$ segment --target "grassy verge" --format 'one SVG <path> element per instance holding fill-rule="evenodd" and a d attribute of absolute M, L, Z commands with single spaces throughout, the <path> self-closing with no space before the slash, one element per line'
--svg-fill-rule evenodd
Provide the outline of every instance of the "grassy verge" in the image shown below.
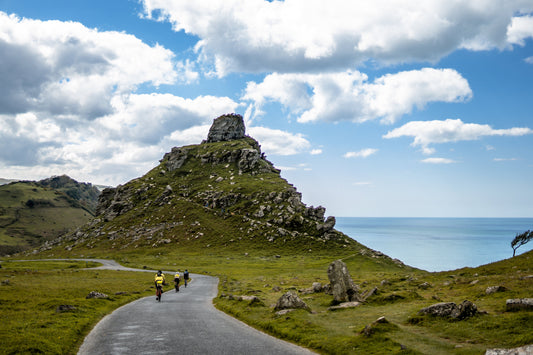
<path fill-rule="evenodd" d="M 75 354 L 91 328 L 104 316 L 120 306 L 153 292 L 149 288 L 151 281 L 145 273 L 109 271 L 105 270 L 79 270 L 88 266 L 94 266 L 93 263 L 79 262 L 41 262 L 3 262 L 0 271 L 0 279 L 3 283 L 0 287 L 0 353 L 7 354 L 41 353 L 46 354 Z M 85 299 L 91 290 L 108 294 L 109 299 Z"/>

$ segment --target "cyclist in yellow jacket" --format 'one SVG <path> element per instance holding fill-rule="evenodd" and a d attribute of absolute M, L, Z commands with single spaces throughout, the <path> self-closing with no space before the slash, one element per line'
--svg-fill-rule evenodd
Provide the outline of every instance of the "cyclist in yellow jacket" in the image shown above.
<path fill-rule="evenodd" d="M 166 284 L 165 279 L 165 277 L 161 270 L 159 270 L 155 276 L 156 297 L 156 300 L 160 302 L 161 300 L 161 294 L 163 293 L 162 286 Z"/>
<path fill-rule="evenodd" d="M 176 272 L 174 276 L 174 280 L 175 288 L 176 292 L 180 292 L 179 291 L 180 275 L 179 272 L 180 271 Z"/>

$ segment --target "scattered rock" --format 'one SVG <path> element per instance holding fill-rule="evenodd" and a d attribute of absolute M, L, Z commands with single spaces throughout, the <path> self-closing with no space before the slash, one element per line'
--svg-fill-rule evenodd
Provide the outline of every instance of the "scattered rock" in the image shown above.
<path fill-rule="evenodd" d="M 525 298 L 521 299 L 508 299 L 506 302 L 506 310 L 509 311 L 529 311 L 533 310 L 533 298 Z"/>
<path fill-rule="evenodd" d="M 474 280 L 469 283 L 471 285 L 476 285 L 479 281 L 480 280 Z"/>
<path fill-rule="evenodd" d="M 303 289 L 297 290 L 301 293 L 306 294 L 318 293 L 323 291 L 323 287 L 321 283 L 317 282 L 314 282 L 310 288 Z"/>
<path fill-rule="evenodd" d="M 284 310 L 280 310 L 276 312 L 274 313 L 279 316 L 287 314 L 293 311 L 295 311 L 295 309 L 282 309 Z"/>
<path fill-rule="evenodd" d="M 371 336 L 375 331 L 376 326 L 380 324 L 387 324 L 390 322 L 383 316 L 379 318 L 371 324 L 366 326 L 365 327 L 360 333 L 366 336 Z"/>
<path fill-rule="evenodd" d="M 503 292 L 507 291 L 507 288 L 503 286 L 491 286 L 487 288 L 485 292 L 486 292 L 487 296 L 488 295 L 499 292 Z"/>
<path fill-rule="evenodd" d="M 277 292 L 281 291 L 283 289 L 279 286 L 274 286 L 272 289 L 272 291 Z"/>
<path fill-rule="evenodd" d="M 10 280 L 8 279 L 3 280 L 1 281 L 1 285 L 6 286 L 10 285 Z"/>
<path fill-rule="evenodd" d="M 278 300 L 275 306 L 274 310 L 291 309 L 305 309 L 309 311 L 310 309 L 308 305 L 296 295 L 296 293 L 289 291 L 281 296 Z"/>
<path fill-rule="evenodd" d="M 109 297 L 106 294 L 95 291 L 91 291 L 86 297 L 86 299 L 91 299 L 98 298 L 96 299 L 102 298 L 106 299 Z"/>
<path fill-rule="evenodd" d="M 359 294 L 359 290 L 351 278 L 349 272 L 345 263 L 340 260 L 336 260 L 330 264 L 327 271 L 329 280 L 330 280 L 331 290 L 334 297 L 334 303 L 338 303 L 356 301 L 361 302 L 363 301 Z"/>
<path fill-rule="evenodd" d="M 421 289 L 427 289 L 431 287 L 433 287 L 427 282 L 425 282 L 421 284 L 418 287 Z"/>
<path fill-rule="evenodd" d="M 76 307 L 72 305 L 61 305 L 57 307 L 56 310 L 57 313 L 73 311 L 76 310 Z"/>
<path fill-rule="evenodd" d="M 477 312 L 477 306 L 471 302 L 466 300 L 459 305 L 452 302 L 444 302 L 435 304 L 425 308 L 419 311 L 419 314 L 427 314 L 438 317 L 445 317 L 454 319 L 461 320 L 474 316 Z"/>
<path fill-rule="evenodd" d="M 510 349 L 489 349 L 488 348 L 484 355 L 528 355 L 533 354 L 533 345 L 529 345 L 521 347 Z"/>

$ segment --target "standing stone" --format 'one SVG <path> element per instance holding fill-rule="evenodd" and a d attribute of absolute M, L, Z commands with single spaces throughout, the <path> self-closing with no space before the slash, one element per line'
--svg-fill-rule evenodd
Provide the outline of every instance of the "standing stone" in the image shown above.
<path fill-rule="evenodd" d="M 245 128 L 244 121 L 242 116 L 237 114 L 227 114 L 219 117 L 214 120 L 212 125 L 210 128 L 207 139 L 207 143 L 226 141 L 245 138 Z"/>
<path fill-rule="evenodd" d="M 348 270 L 346 264 L 340 260 L 336 260 L 329 265 L 328 270 L 328 277 L 330 281 L 331 291 L 334 297 L 334 303 L 350 302 L 355 301 L 361 302 L 363 301 L 358 292 L 358 287 L 353 283 Z"/>

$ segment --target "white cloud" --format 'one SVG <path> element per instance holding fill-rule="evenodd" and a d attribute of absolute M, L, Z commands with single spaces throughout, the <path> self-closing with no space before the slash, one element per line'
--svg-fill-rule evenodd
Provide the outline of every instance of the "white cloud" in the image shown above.
<path fill-rule="evenodd" d="M 74 121 L 93 119 L 111 113 L 112 109 L 110 103 L 113 96 L 131 92 L 137 85 L 148 83 L 153 85 L 170 84 L 176 82 L 177 76 L 174 53 L 158 45 L 151 47 L 132 35 L 116 32 L 100 32 L 75 22 L 46 21 L 23 19 L 0 12 L 0 68 L 9 68 L 9 70 L 0 70 L 0 113 L 16 114 L 32 111 L 46 112 L 54 116 L 64 118 L 64 124 Z"/>
<path fill-rule="evenodd" d="M 206 2 L 193 2 L 186 0 L 142 0 L 146 17 L 171 23 L 175 31 L 182 31 L 200 38 L 196 48 L 216 66 L 216 71 L 220 76 L 233 71 L 264 72 L 307 72 L 321 70 L 343 70 L 371 59 L 386 63 L 400 63 L 412 61 L 435 61 L 458 49 L 483 50 L 498 48 L 503 49 L 510 43 L 518 43 L 525 37 L 516 28 L 521 21 L 512 17 L 533 11 L 531 2 L 520 0 L 453 1 L 443 0 L 431 0 L 420 2 L 406 0 L 361 2 L 346 0 L 331 0 L 326 3 L 320 0 L 293 0 L 277 1 L 253 0 L 213 0 Z"/>
<path fill-rule="evenodd" d="M 328 121 L 332 122 L 345 120 L 360 122 L 381 118 L 385 122 L 392 123 L 403 115 L 411 112 L 416 107 L 421 109 L 430 102 L 461 102 L 467 100 L 473 95 L 466 79 L 453 69 L 440 69 L 424 68 L 420 70 L 406 71 L 379 77 L 372 83 L 367 83 L 367 76 L 357 71 L 348 71 L 340 73 L 305 74 L 282 74 L 274 73 L 266 76 L 262 83 L 249 82 L 242 99 L 253 101 L 257 114 L 261 114 L 261 108 L 266 102 L 275 101 L 288 108 L 292 114 L 299 115 L 298 122 Z"/>
<path fill-rule="evenodd" d="M 355 182 L 351 184 L 354 186 L 366 186 L 373 185 L 373 183 L 371 182 L 367 182 L 363 181 L 361 182 Z"/>
<path fill-rule="evenodd" d="M 486 136 L 521 136 L 533 133 L 533 130 L 525 127 L 521 128 L 517 127 L 508 129 L 494 129 L 490 126 L 470 123 L 464 123 L 459 119 L 448 119 L 443 121 L 439 120 L 429 121 L 413 121 L 406 124 L 387 133 L 383 138 L 397 138 L 405 136 L 415 138 L 411 145 L 421 147 L 424 153 L 430 154 L 434 153 L 434 149 L 427 147 L 431 144 L 476 140 L 480 139 Z"/>
<path fill-rule="evenodd" d="M 344 154 L 344 158 L 366 158 L 378 152 L 378 150 L 376 149 L 371 148 L 367 148 L 356 152 L 348 152 Z"/>
<path fill-rule="evenodd" d="M 298 154 L 310 150 L 310 142 L 300 134 L 294 134 L 284 131 L 272 129 L 264 127 L 249 127 L 247 130 L 249 135 L 260 142 L 262 151 L 266 153 L 266 154 L 281 155 L 285 156 Z"/>
<path fill-rule="evenodd" d="M 525 40 L 529 38 L 533 38 L 533 16 L 523 16 L 521 17 L 514 17 L 510 25 L 507 30 L 507 41 L 512 44 L 516 44 L 521 46 L 525 46 Z"/>
<path fill-rule="evenodd" d="M 319 155 L 323 153 L 322 149 L 314 149 L 312 150 L 311 150 L 310 154 L 313 155 Z"/>
<path fill-rule="evenodd" d="M 450 159 L 444 158 L 427 158 L 423 160 L 420 161 L 424 163 L 435 164 L 449 164 L 456 163 L 456 161 Z"/>
<path fill-rule="evenodd" d="M 525 59 L 524 59 L 527 63 L 532 64 L 533 64 L 533 56 L 529 57 Z"/>

